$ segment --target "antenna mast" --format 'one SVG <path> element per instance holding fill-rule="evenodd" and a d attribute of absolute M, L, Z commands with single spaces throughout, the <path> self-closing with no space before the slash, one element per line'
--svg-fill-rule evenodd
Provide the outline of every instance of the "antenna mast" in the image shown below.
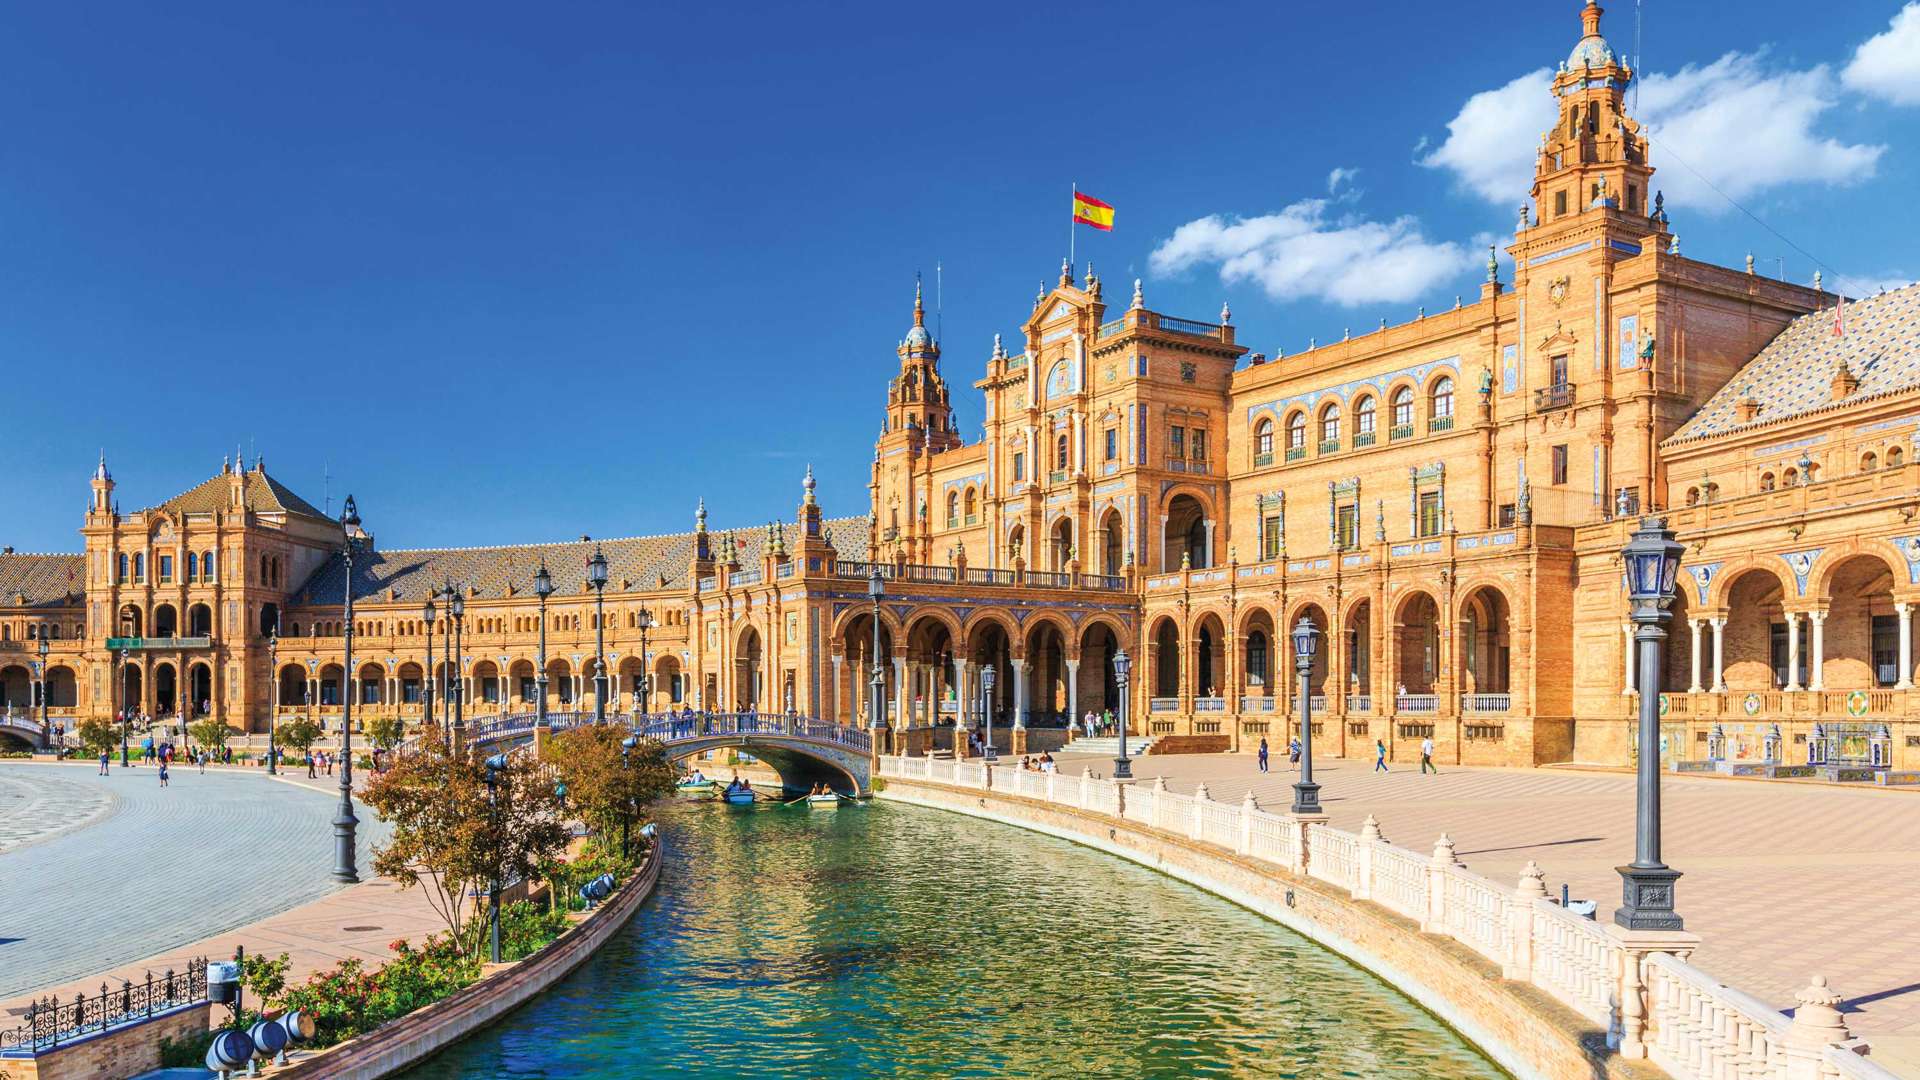
<path fill-rule="evenodd" d="M 937 344 L 943 341 L 943 268 L 941 263 L 937 260 L 936 265 L 936 323 L 935 340 Z"/>

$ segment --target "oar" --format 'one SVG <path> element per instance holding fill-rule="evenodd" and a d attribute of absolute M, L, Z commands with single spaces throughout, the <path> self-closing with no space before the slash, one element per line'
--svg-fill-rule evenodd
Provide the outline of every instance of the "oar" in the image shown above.
<path fill-rule="evenodd" d="M 798 804 L 806 802 L 808 795 L 803 795 L 798 798 L 780 804 L 784 807 L 791 807 Z"/>

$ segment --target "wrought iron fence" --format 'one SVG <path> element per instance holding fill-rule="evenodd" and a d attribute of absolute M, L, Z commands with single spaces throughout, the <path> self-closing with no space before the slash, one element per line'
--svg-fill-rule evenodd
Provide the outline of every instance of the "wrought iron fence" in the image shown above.
<path fill-rule="evenodd" d="M 90 996 L 82 992 L 64 1003 L 54 996 L 30 1003 L 19 1026 L 0 1031 L 0 1052 L 48 1050 L 60 1044 L 126 1024 L 140 1022 L 177 1007 L 200 1003 L 207 999 L 206 959 L 197 959 L 182 974 L 170 970 L 157 978 L 149 971 L 141 982 L 125 981 L 118 991 L 103 983 L 98 994 Z"/>

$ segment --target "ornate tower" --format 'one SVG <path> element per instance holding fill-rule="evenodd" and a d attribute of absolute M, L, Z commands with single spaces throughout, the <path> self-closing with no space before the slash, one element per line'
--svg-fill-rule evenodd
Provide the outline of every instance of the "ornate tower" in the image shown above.
<path fill-rule="evenodd" d="M 114 483 L 107 468 L 103 450 L 91 480 L 92 500 L 90 509 L 91 514 L 104 516 L 112 514 L 111 496 L 114 489 Z"/>
<path fill-rule="evenodd" d="M 1663 223 L 1649 218 L 1648 203 L 1652 167 L 1648 164 L 1647 141 L 1639 123 L 1625 113 L 1624 98 L 1635 74 L 1613 50 L 1600 31 L 1603 10 L 1595 0 L 1589 0 L 1581 14 L 1583 34 L 1553 80 L 1552 89 L 1559 107 L 1555 128 L 1543 133 L 1531 192 L 1537 223 L 1545 228 L 1593 209 L 1618 210 L 1641 227 L 1628 230 L 1642 234 L 1658 231 Z"/>
<path fill-rule="evenodd" d="M 897 350 L 900 361 L 899 375 L 889 383 L 886 430 L 883 434 L 882 443 L 891 443 L 903 436 L 912 453 L 939 452 L 960 445 L 961 440 L 953 425 L 947 385 L 939 372 L 940 349 L 924 325 L 924 308 L 920 285 L 916 284 L 913 325 Z"/>

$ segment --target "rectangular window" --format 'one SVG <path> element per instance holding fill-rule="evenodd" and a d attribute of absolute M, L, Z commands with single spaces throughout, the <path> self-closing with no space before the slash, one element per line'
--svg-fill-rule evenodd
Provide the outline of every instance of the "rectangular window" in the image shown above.
<path fill-rule="evenodd" d="M 319 703 L 323 706 L 336 706 L 340 704 L 339 687 L 338 681 L 333 679 L 325 679 L 320 681 L 319 690 Z"/>
<path fill-rule="evenodd" d="M 1552 357 L 1550 363 L 1550 385 L 1555 388 L 1564 388 L 1568 383 L 1569 355 L 1562 354 Z"/>
<path fill-rule="evenodd" d="M 1281 546 L 1281 517 L 1275 514 L 1265 516 L 1262 520 L 1262 548 L 1261 555 L 1262 561 L 1272 561 L 1279 557 Z"/>
<path fill-rule="evenodd" d="M 171 583 L 173 579 L 173 555 L 161 554 L 158 559 L 159 583 Z"/>
<path fill-rule="evenodd" d="M 1358 547 L 1359 523 L 1359 507 L 1355 505 L 1344 505 L 1337 508 L 1336 525 L 1336 533 L 1339 547 L 1343 550 L 1350 550 Z"/>
<path fill-rule="evenodd" d="M 1205 461 L 1207 457 L 1207 450 L 1206 431 L 1202 429 L 1193 429 L 1191 437 L 1191 459 L 1197 461 Z"/>
<path fill-rule="evenodd" d="M 1564 443 L 1551 447 L 1551 485 L 1564 485 L 1568 483 L 1568 447 Z"/>
<path fill-rule="evenodd" d="M 1174 458 L 1185 458 L 1185 428 L 1173 425 L 1170 429 L 1170 456 Z"/>
<path fill-rule="evenodd" d="M 1621 516 L 1635 515 L 1639 513 L 1640 507 L 1639 491 L 1637 486 L 1619 488 L 1615 493 L 1613 508 L 1616 513 Z"/>
<path fill-rule="evenodd" d="M 1420 536 L 1435 536 L 1441 532 L 1441 509 L 1440 492 L 1436 491 L 1421 492 L 1418 498 L 1418 527 Z"/>
<path fill-rule="evenodd" d="M 520 676 L 519 681 L 519 687 L 518 696 L 520 701 L 524 703 L 534 703 L 537 699 L 537 684 L 534 676 Z"/>
<path fill-rule="evenodd" d="M 1566 190 L 1562 190 L 1555 193 L 1554 202 L 1556 216 L 1564 216 L 1568 211 L 1568 199 Z"/>
<path fill-rule="evenodd" d="M 1882 687 L 1890 687 L 1897 684 L 1899 676 L 1898 639 L 1898 616 L 1875 615 L 1871 621 L 1872 648 L 1876 685 Z"/>
<path fill-rule="evenodd" d="M 417 705 L 422 703 L 422 685 L 419 679 L 402 679 L 400 685 L 401 703 L 407 705 Z"/>
<path fill-rule="evenodd" d="M 1509 503 L 1500 505 L 1498 509 L 1498 527 L 1512 527 L 1516 521 L 1515 504 Z"/>
<path fill-rule="evenodd" d="M 1117 459 L 1117 429 L 1107 428 L 1104 432 L 1104 460 L 1113 461 Z"/>
<path fill-rule="evenodd" d="M 146 576 L 146 572 L 144 553 L 135 553 L 133 560 L 133 578 L 136 583 L 144 583 Z"/>
<path fill-rule="evenodd" d="M 1013 480 L 1017 482 L 1025 480 L 1025 456 L 1023 452 L 1016 452 L 1013 456 L 1012 468 Z"/>

